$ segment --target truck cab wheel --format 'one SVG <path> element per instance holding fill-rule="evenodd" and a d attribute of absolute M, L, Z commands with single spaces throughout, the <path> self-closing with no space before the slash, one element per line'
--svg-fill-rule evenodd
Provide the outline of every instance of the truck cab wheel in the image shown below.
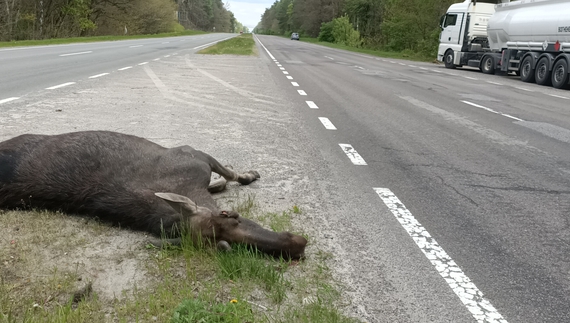
<path fill-rule="evenodd" d="M 453 63 L 454 58 L 454 54 L 452 50 L 448 50 L 445 54 L 444 59 L 445 67 L 449 69 L 455 69 L 456 66 Z"/>
<path fill-rule="evenodd" d="M 536 67 L 535 74 L 536 83 L 540 85 L 550 85 L 551 81 L 551 71 L 549 70 L 549 66 L 548 57 L 544 57 L 539 60 L 539 61 Z"/>
<path fill-rule="evenodd" d="M 480 68 L 481 71 L 486 74 L 494 74 L 495 72 L 495 61 L 493 57 L 489 55 L 488 55 L 483 58 Z"/>
<path fill-rule="evenodd" d="M 560 89 L 568 87 L 569 80 L 569 76 L 568 63 L 565 59 L 559 59 L 555 64 L 552 71 L 552 75 L 551 79 L 553 87 Z"/>
<path fill-rule="evenodd" d="M 521 79 L 523 82 L 532 83 L 535 81 L 535 71 L 532 67 L 532 57 L 528 56 L 524 58 L 522 63 L 520 67 L 520 75 Z"/>

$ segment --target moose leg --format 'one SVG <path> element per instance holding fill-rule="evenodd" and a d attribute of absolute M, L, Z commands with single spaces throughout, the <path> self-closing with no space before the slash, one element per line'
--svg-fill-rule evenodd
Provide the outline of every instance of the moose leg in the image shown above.
<path fill-rule="evenodd" d="M 223 177 L 216 179 L 211 181 L 208 187 L 208 191 L 211 193 L 217 193 L 223 191 L 226 187 L 227 180 Z"/>
<path fill-rule="evenodd" d="M 209 155 L 204 153 L 207 158 L 212 171 L 220 175 L 228 181 L 236 181 L 243 185 L 247 185 L 261 177 L 258 172 L 253 170 L 243 173 L 239 174 L 230 168 L 225 166 L 220 163 L 214 158 Z M 212 183 L 209 185 L 212 186 Z"/>

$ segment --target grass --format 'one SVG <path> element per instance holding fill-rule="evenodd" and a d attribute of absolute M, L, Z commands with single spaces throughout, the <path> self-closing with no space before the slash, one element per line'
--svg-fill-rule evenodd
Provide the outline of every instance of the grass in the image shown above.
<path fill-rule="evenodd" d="M 306 261 L 290 261 L 268 257 L 254 249 L 239 245 L 227 252 L 219 252 L 205 243 L 184 235 L 181 246 L 166 245 L 159 249 L 146 244 L 143 234 L 108 226 L 96 221 L 49 212 L 20 212 L 0 210 L 0 315 L 0 323 L 70 322 L 165 322 L 175 323 L 198 322 L 357 322 L 342 315 L 343 300 L 339 285 L 333 278 L 326 262 L 333 257 L 311 245 Z M 295 224 L 304 214 L 297 205 L 281 212 L 264 212 L 259 209 L 254 196 L 228 196 L 219 204 L 227 204 L 245 216 L 274 229 L 296 231 Z M 134 259 L 140 262 L 131 275 L 139 273 L 141 277 L 134 281 L 133 287 L 109 296 L 104 290 L 122 281 L 106 282 L 114 272 L 113 267 L 126 268 Z M 88 266 L 97 257 L 104 257 L 98 266 Z"/>
<path fill-rule="evenodd" d="M 0 42 L 0 48 L 5 47 L 30 46 L 51 45 L 61 44 L 78 43 L 98 42 L 105 41 L 110 41 L 134 39 L 155 38 L 183 36 L 205 34 L 205 32 L 193 30 L 184 30 L 175 32 L 155 34 L 145 35 L 135 35 L 113 36 L 102 36 L 82 37 L 60 38 L 40 40 L 26 40 L 18 41 Z"/>
<path fill-rule="evenodd" d="M 236 37 L 223 41 L 199 51 L 198 53 L 201 54 L 226 55 L 230 54 L 233 55 L 257 55 L 257 48 L 253 39 L 252 34 L 243 34 Z"/>

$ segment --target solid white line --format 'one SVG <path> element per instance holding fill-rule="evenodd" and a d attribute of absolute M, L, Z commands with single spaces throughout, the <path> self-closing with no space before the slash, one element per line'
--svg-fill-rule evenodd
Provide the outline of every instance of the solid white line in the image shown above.
<path fill-rule="evenodd" d="M 192 48 L 194 49 L 198 49 L 204 47 L 206 47 L 210 45 L 215 44 L 222 41 L 232 38 L 233 37 L 229 37 L 216 41 L 212 42 L 202 45 Z"/>
<path fill-rule="evenodd" d="M 68 86 L 76 83 L 74 82 L 69 82 L 65 83 L 54 86 L 46 88 L 47 90 L 51 90 L 67 86 Z"/>
<path fill-rule="evenodd" d="M 471 313 L 477 322 L 489 322 L 508 323 L 488 300 L 483 297 L 484 295 L 454 261 L 418 221 L 392 191 L 387 188 L 373 188 L 388 208 L 424 254 L 458 297 Z"/>
<path fill-rule="evenodd" d="M 354 165 L 368 165 L 365 161 L 350 144 L 339 144 L 339 145 Z"/>
<path fill-rule="evenodd" d="M 121 71 L 126 70 L 132 68 L 132 66 L 127 66 L 129 67 L 124 67 L 117 70 Z"/>
<path fill-rule="evenodd" d="M 84 54 L 92 53 L 92 51 L 87 51 L 83 52 L 79 52 L 75 53 L 64 54 L 58 55 L 62 57 L 67 56 L 79 55 Z"/>
<path fill-rule="evenodd" d="M 130 48 L 134 48 L 141 47 L 144 45 L 134 45 L 132 46 L 128 47 Z"/>
<path fill-rule="evenodd" d="M 499 114 L 499 112 L 494 110 L 477 104 L 467 101 L 462 100 L 461 102 L 465 103 L 472 106 L 486 110 L 493 113 Z"/>
<path fill-rule="evenodd" d="M 284 74 L 288 75 L 289 73 L 287 71 L 283 71 L 283 75 Z"/>
<path fill-rule="evenodd" d="M 300 85 L 296 82 L 291 82 L 291 83 L 294 87 L 298 87 Z"/>
<path fill-rule="evenodd" d="M 91 79 L 96 78 L 110 74 L 108 73 L 102 73 L 100 74 L 95 75 L 88 77 Z"/>
<path fill-rule="evenodd" d="M 19 99 L 19 97 L 12 97 L 8 98 L 0 100 L 0 104 L 6 103 L 11 101 Z"/>
<path fill-rule="evenodd" d="M 286 75 L 287 79 L 291 79 L 289 80 L 293 79 L 293 77 L 288 75 L 287 77 Z"/>
<path fill-rule="evenodd" d="M 302 96 L 306 96 L 307 95 L 305 91 L 301 90 L 297 90 L 300 95 Z"/>
<path fill-rule="evenodd" d="M 327 130 L 337 130 L 337 129 L 328 118 L 324 117 L 319 117 L 319 119 L 323 125 Z"/>
<path fill-rule="evenodd" d="M 515 120 L 520 121 L 524 121 L 524 120 L 507 114 L 503 114 L 503 112 L 501 115 Z"/>
<path fill-rule="evenodd" d="M 318 106 L 312 101 L 306 101 L 307 105 L 312 109 L 318 109 Z"/>
<path fill-rule="evenodd" d="M 570 99 L 570 98 L 558 95 L 552 94 L 547 94 L 547 95 L 558 98 L 565 99 Z"/>
<path fill-rule="evenodd" d="M 142 65 L 148 64 L 148 62 L 143 62 L 138 64 L 139 66 Z"/>

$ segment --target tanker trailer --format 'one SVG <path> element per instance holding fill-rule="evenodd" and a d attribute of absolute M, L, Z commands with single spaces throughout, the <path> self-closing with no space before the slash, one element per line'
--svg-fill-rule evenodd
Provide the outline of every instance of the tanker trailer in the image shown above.
<path fill-rule="evenodd" d="M 557 88 L 568 87 L 570 76 L 570 0 L 522 0 L 509 2 L 505 0 L 487 1 L 468 0 L 451 6 L 441 20 L 442 31 L 438 53 L 438 60 L 444 62 L 447 68 L 460 67 L 464 65 L 478 68 L 484 73 L 488 74 L 513 72 L 519 75 L 524 82 L 535 82 L 542 85 L 552 85 Z"/>

